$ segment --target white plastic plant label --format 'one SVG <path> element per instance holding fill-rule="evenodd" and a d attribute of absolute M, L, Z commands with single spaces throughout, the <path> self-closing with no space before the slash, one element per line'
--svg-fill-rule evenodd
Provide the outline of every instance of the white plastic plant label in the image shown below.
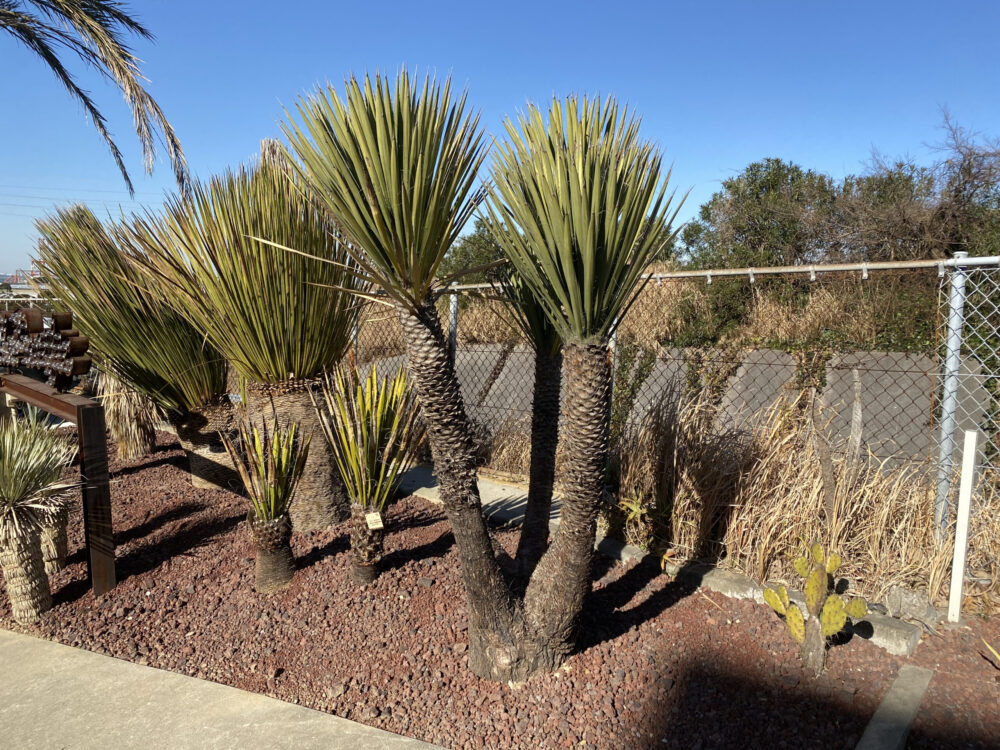
<path fill-rule="evenodd" d="M 380 513 L 378 512 L 366 513 L 365 517 L 367 525 L 370 530 L 380 530 L 384 529 L 383 521 Z"/>

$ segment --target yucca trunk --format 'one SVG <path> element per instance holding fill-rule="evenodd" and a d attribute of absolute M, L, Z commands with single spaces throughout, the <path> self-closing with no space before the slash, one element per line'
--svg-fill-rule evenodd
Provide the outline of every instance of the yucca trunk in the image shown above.
<path fill-rule="evenodd" d="M 537 350 L 534 361 L 535 371 L 531 428 L 531 448 L 529 474 L 529 491 L 521 533 L 516 554 L 516 567 L 518 575 L 525 580 L 529 577 L 547 548 L 557 450 L 563 357 L 561 351 L 553 354 Z"/>
<path fill-rule="evenodd" d="M 248 519 L 250 535 L 256 551 L 255 572 L 255 590 L 260 593 L 269 593 L 285 588 L 292 580 L 294 573 L 294 561 L 290 544 L 291 532 L 291 524 L 287 515 L 283 515 L 275 519 L 267 520 L 258 520 L 251 515 Z"/>
<path fill-rule="evenodd" d="M 259 423 L 261 419 L 269 420 L 275 415 L 280 426 L 285 427 L 293 421 L 299 425 L 302 439 L 313 436 L 302 477 L 299 482 L 289 510 L 291 524 L 296 532 L 321 530 L 343 521 L 350 515 L 350 505 L 333 455 L 323 436 L 318 414 L 308 391 L 315 383 L 311 380 L 293 380 L 273 385 L 253 384 L 248 385 L 247 417 L 254 423 Z"/>
<path fill-rule="evenodd" d="M 366 510 L 359 504 L 351 504 L 350 532 L 351 548 L 353 557 L 351 575 L 352 579 L 361 586 L 371 584 L 378 576 L 378 566 L 383 556 L 384 550 L 384 529 L 370 529 L 366 519 Z"/>
<path fill-rule="evenodd" d="M 50 514 L 43 523 L 41 529 L 40 540 L 45 572 L 49 576 L 53 575 L 65 567 L 68 549 L 67 530 L 69 511 L 68 506 L 62 506 L 60 509 Z"/>
<path fill-rule="evenodd" d="M 16 534 L 9 532 L 0 536 L 0 564 L 6 584 L 7 592 L 11 603 L 13 620 L 26 626 L 35 622 L 52 607 L 52 599 L 41 548 L 39 531 L 36 529 Z"/>
<path fill-rule="evenodd" d="M 193 487 L 201 489 L 232 489 L 239 486 L 239 479 L 221 440 L 220 433 L 229 433 L 232 429 L 235 417 L 234 409 L 227 396 L 196 411 L 170 412 L 169 419 L 176 432 L 179 442 L 187 457 Z"/>

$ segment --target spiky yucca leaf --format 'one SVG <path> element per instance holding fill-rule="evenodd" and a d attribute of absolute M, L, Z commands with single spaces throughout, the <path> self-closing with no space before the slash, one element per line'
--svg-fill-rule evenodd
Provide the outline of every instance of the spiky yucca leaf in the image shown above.
<path fill-rule="evenodd" d="M 117 445 L 119 458 L 129 460 L 141 457 L 155 448 L 156 438 L 156 425 L 163 415 L 151 399 L 128 385 L 109 372 L 98 370 L 95 380 L 95 390 L 103 405 L 107 427 Z"/>
<path fill-rule="evenodd" d="M 281 427 L 275 417 L 269 425 L 265 420 L 259 427 L 245 423 L 239 427 L 237 442 L 227 435 L 222 435 L 223 443 L 241 479 L 250 501 L 252 513 L 257 520 L 267 521 L 279 518 L 287 513 L 308 455 L 311 436 L 302 439 L 298 432 L 298 425 L 293 422 Z"/>
<path fill-rule="evenodd" d="M 367 511 L 382 512 L 396 491 L 401 474 L 407 469 L 413 458 L 413 450 L 420 436 L 417 426 L 418 406 L 402 367 L 391 377 L 379 378 L 373 364 L 363 382 L 356 368 L 342 368 L 326 378 L 322 391 L 322 400 L 317 405 L 325 436 L 331 447 L 350 499 Z"/>
<path fill-rule="evenodd" d="M 544 306 L 520 277 L 513 268 L 505 267 L 496 275 L 493 285 L 498 290 L 500 299 L 504 301 L 514 323 L 521 331 L 527 340 L 537 352 L 551 356 L 559 352 L 562 346 L 562 341 L 557 330 L 548 317 Z"/>
<path fill-rule="evenodd" d="M 225 390 L 226 363 L 217 350 L 205 343 L 203 335 L 165 302 L 159 288 L 146 282 L 132 264 L 141 253 L 115 225 L 104 226 L 86 206 L 58 209 L 52 217 L 38 221 L 40 283 L 74 313 L 74 323 L 88 338 L 102 368 L 166 409 L 193 410 L 205 405 Z"/>
<path fill-rule="evenodd" d="M 533 104 L 517 121 L 506 121 L 508 140 L 500 148 L 492 174 L 494 185 L 488 204 L 491 230 L 522 278 L 531 289 L 565 342 L 594 343 L 606 340 L 642 290 L 641 276 L 663 236 L 673 237 L 670 227 L 678 209 L 671 211 L 672 197 L 666 194 L 669 173 L 661 180 L 661 156 L 650 143 L 639 140 L 639 121 L 610 98 L 604 101 L 571 96 L 564 102 L 554 99 L 546 115 Z"/>
<path fill-rule="evenodd" d="M 298 123 L 290 114 L 283 128 L 305 178 L 360 252 L 353 253 L 366 274 L 393 299 L 413 308 L 424 303 L 433 289 L 440 263 L 474 211 L 475 199 L 468 200 L 484 155 L 477 117 L 467 113 L 465 93 L 453 101 L 450 79 L 441 84 L 426 76 L 421 87 L 404 68 L 393 86 L 382 76 L 348 79 L 343 97 L 330 85 L 297 103 Z M 283 243 L 299 251 L 307 248 Z"/>
<path fill-rule="evenodd" d="M 60 480 L 62 472 L 74 458 L 76 449 L 64 434 L 48 428 L 40 412 L 30 409 L 26 419 L 11 417 L 0 420 L 0 535 L 7 537 L 19 535 L 40 527 L 47 517 L 63 506 L 65 492 L 77 484 Z"/>
<path fill-rule="evenodd" d="M 350 344 L 358 309 L 351 293 L 368 289 L 357 277 L 336 228 L 325 212 L 281 165 L 269 160 L 253 167 L 245 167 L 193 186 L 190 197 L 171 197 L 162 216 L 148 214 L 131 226 L 131 238 L 144 249 L 143 269 L 165 289 L 172 303 L 196 324 L 248 382 L 275 383 L 294 378 L 311 378 L 340 360 Z M 301 253 L 288 253 L 275 245 L 298 249 Z"/>

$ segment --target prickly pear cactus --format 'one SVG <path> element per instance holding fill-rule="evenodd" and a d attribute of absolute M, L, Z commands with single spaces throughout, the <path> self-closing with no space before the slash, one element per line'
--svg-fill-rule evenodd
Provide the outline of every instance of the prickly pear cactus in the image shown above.
<path fill-rule="evenodd" d="M 861 597 L 846 600 L 836 592 L 834 574 L 843 561 L 838 553 L 828 553 L 818 542 L 807 549 L 804 554 L 793 561 L 794 570 L 805 580 L 803 589 L 807 619 L 800 607 L 790 602 L 787 590 L 784 586 L 764 589 L 763 596 L 766 602 L 787 624 L 791 637 L 800 645 L 803 661 L 819 675 L 825 667 L 827 641 L 842 631 L 850 620 L 862 619 L 868 612 L 867 602 Z"/>

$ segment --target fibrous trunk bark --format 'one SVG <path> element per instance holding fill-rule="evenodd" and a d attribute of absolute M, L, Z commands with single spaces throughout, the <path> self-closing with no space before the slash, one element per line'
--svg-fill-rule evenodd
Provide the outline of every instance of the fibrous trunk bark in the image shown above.
<path fill-rule="evenodd" d="M 524 582 L 528 579 L 547 548 L 556 462 L 556 457 L 559 429 L 559 417 L 563 359 L 561 350 L 555 353 L 536 351 L 531 430 L 531 448 L 529 474 L 529 490 L 523 523 L 515 559 L 517 574 Z"/>
<path fill-rule="evenodd" d="M 384 548 L 384 529 L 370 529 L 366 517 L 366 511 L 360 504 L 352 503 L 351 508 L 350 531 L 350 539 L 353 559 L 352 578 L 355 582 L 362 586 L 370 584 L 378 577 L 378 566 L 383 556 Z"/>
<path fill-rule="evenodd" d="M 251 538 L 256 550 L 255 573 L 255 590 L 260 593 L 270 593 L 287 587 L 294 575 L 294 561 L 290 544 L 291 525 L 287 515 L 283 515 L 275 519 L 262 520 L 249 516 L 248 521 Z"/>
<path fill-rule="evenodd" d="M 40 541 L 46 575 L 53 575 L 65 567 L 68 549 L 67 530 L 69 507 L 64 505 L 57 510 L 48 515 L 42 523 Z"/>
<path fill-rule="evenodd" d="M 36 622 L 52 605 L 51 593 L 42 555 L 38 527 L 17 534 L 9 533 L 0 538 L 0 563 L 12 609 L 12 616 L 16 622 L 26 625 Z"/>
<path fill-rule="evenodd" d="M 289 510 L 292 527 L 298 532 L 321 530 L 345 520 L 350 514 L 349 501 L 332 452 L 323 435 L 318 415 L 309 392 L 315 381 L 307 380 L 295 380 L 277 384 L 248 384 L 247 417 L 258 426 L 263 419 L 268 425 L 274 416 L 283 428 L 291 422 L 298 422 L 301 438 L 312 437 L 304 469 Z"/>
<path fill-rule="evenodd" d="M 455 536 L 467 598 L 469 618 L 469 667 L 478 676 L 499 681 L 520 681 L 541 670 L 555 670 L 572 650 L 583 602 L 590 585 L 589 578 L 598 511 L 606 468 L 610 401 L 610 367 L 605 346 L 570 346 L 565 348 L 566 378 L 575 385 L 567 394 L 565 430 L 567 437 L 566 490 L 559 533 L 537 566 L 522 603 L 514 598 L 501 572 L 482 510 L 477 481 L 475 454 L 460 388 L 435 308 L 429 299 L 414 310 L 400 304 L 397 309 L 407 346 L 408 372 L 421 404 L 444 508 Z"/>
<path fill-rule="evenodd" d="M 233 429 L 235 421 L 235 411 L 228 397 L 224 397 L 195 411 L 170 412 L 168 417 L 188 460 L 192 486 L 201 489 L 232 489 L 239 486 L 239 478 L 222 443 L 220 433 L 228 433 Z"/>

